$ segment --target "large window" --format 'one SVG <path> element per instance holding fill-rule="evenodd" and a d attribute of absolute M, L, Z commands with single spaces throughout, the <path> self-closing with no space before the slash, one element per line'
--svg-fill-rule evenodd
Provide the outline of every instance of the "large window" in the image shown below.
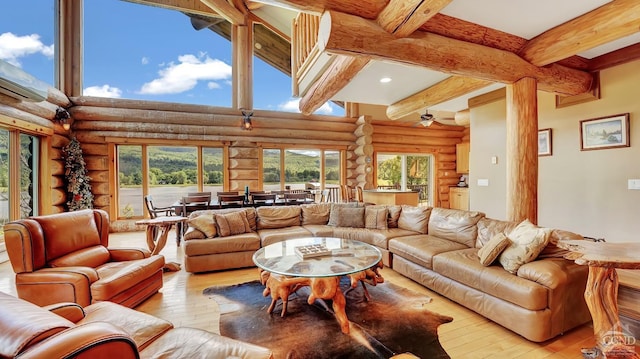
<path fill-rule="evenodd" d="M 433 170 L 432 171 L 433 155 L 395 154 L 377 154 L 377 186 L 381 189 L 397 189 L 418 191 L 420 193 L 419 202 L 422 204 L 428 205 L 432 196 Z"/>
<path fill-rule="evenodd" d="M 118 189 L 118 212 L 120 217 L 142 217 L 144 213 L 144 195 L 149 194 L 153 197 L 154 205 L 161 207 L 169 206 L 190 192 L 205 191 L 210 191 L 214 194 L 223 189 L 223 148 L 217 147 L 142 145 L 117 145 Z M 147 173 L 142 172 L 148 167 Z M 147 183 L 142 183 L 145 178 Z M 201 150 L 202 156 L 198 155 Z"/>
<path fill-rule="evenodd" d="M 311 185 L 318 190 L 323 183 L 325 188 L 330 187 L 338 187 L 340 183 L 340 151 L 334 150 L 306 149 L 263 149 L 263 190 L 306 189 Z M 280 175 L 284 172 L 284 176 Z"/>
<path fill-rule="evenodd" d="M 0 250 L 4 249 L 4 240 L 3 225 L 10 221 L 39 214 L 38 170 L 40 165 L 39 161 L 40 155 L 40 143 L 39 138 L 16 130 L 0 129 Z"/>

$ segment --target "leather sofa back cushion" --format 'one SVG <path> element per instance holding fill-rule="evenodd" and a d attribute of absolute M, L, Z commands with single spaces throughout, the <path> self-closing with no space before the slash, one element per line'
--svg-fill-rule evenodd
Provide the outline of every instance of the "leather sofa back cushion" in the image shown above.
<path fill-rule="evenodd" d="M 8 294 L 0 292 L 0 327 L 3 331 L 3 335 L 0 336 L 0 357 L 5 358 L 14 358 L 26 348 L 39 342 L 61 331 L 75 326 L 75 324 L 36 305 L 26 301 L 20 300 Z"/>
<path fill-rule="evenodd" d="M 97 245 L 79 250 L 57 258 L 48 262 L 51 267 L 58 267 L 81 266 L 95 268 L 106 263 L 110 260 L 110 254 L 107 248 L 101 245 Z"/>
<path fill-rule="evenodd" d="M 514 229 L 518 224 L 517 222 L 505 221 L 494 219 L 484 217 L 479 220 L 477 224 L 478 231 L 477 236 L 476 247 L 481 248 L 491 240 L 496 234 L 501 233 L 506 235 Z"/>
<path fill-rule="evenodd" d="M 257 223 L 257 229 L 274 229 L 295 226 L 300 226 L 301 207 L 297 206 L 266 206 L 257 208 L 257 214 L 258 218 Z"/>
<path fill-rule="evenodd" d="M 454 241 L 465 245 L 470 248 L 474 247 L 478 231 L 476 226 L 479 220 L 484 217 L 484 213 L 479 212 L 440 208 L 434 208 L 429 219 L 428 232 L 431 235 Z"/>
<path fill-rule="evenodd" d="M 564 258 L 569 252 L 568 250 L 560 248 L 556 245 L 559 240 L 584 240 L 584 236 L 565 230 L 553 229 L 549 238 L 549 242 L 547 245 L 539 255 L 538 258 Z"/>
<path fill-rule="evenodd" d="M 45 243 L 46 262 L 50 262 L 53 259 L 57 258 L 78 250 L 92 246 L 101 245 L 100 236 L 94 217 L 93 210 L 84 210 L 80 211 L 63 213 L 57 216 L 53 216 L 33 217 L 42 227 Z M 48 241 L 47 238 L 63 237 L 65 240 Z"/>
<path fill-rule="evenodd" d="M 302 217 L 302 225 L 311 225 L 316 224 L 325 225 L 328 223 L 331 209 L 331 203 L 320 203 L 318 204 L 309 204 L 301 205 Z"/>
<path fill-rule="evenodd" d="M 246 212 L 242 211 L 237 211 L 239 212 L 235 212 L 220 214 L 215 214 L 215 220 L 217 224 L 218 228 L 218 232 L 222 237 L 233 235 L 251 232 L 251 228 L 247 218 Z"/>
<path fill-rule="evenodd" d="M 422 234 L 427 234 L 428 230 L 429 220 L 432 211 L 432 207 L 419 207 L 404 205 L 402 205 L 402 209 L 399 216 L 398 221 L 398 228 L 418 232 Z"/>

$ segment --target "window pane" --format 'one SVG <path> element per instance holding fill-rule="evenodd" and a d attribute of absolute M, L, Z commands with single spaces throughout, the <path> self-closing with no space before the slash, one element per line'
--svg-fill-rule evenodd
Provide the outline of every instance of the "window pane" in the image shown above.
<path fill-rule="evenodd" d="M 203 148 L 202 164 L 203 168 L 203 187 L 204 191 L 210 191 L 214 194 L 219 191 L 223 191 L 223 185 L 224 181 L 223 172 L 223 148 Z"/>
<path fill-rule="evenodd" d="M 50 85 L 54 85 L 54 19 L 54 0 L 49 0 L 14 0 L 2 3 L 2 11 L 0 11 L 0 35 L 3 39 L 3 52 L 0 56 L 3 60 L 21 68 L 26 72 L 38 79 Z"/>
<path fill-rule="evenodd" d="M 320 150 L 285 150 L 285 189 L 305 189 L 305 182 L 318 182 L 320 175 Z"/>
<path fill-rule="evenodd" d="M 116 98 L 127 98 L 169 102 L 201 104 L 227 107 L 231 107 L 231 45 L 230 41 L 213 32 L 203 23 L 192 23 L 191 19 L 180 11 L 116 0 L 85 0 L 84 5 L 84 84 L 83 95 Z M 115 19 L 127 19 L 114 24 Z"/>
<path fill-rule="evenodd" d="M 419 202 L 423 203 L 428 201 L 428 197 L 429 191 L 428 187 L 430 176 L 430 156 L 415 156 L 407 155 L 407 167 L 406 179 L 407 189 L 414 190 L 419 192 Z"/>
<path fill-rule="evenodd" d="M 281 150 L 277 149 L 263 149 L 263 190 L 269 191 L 281 189 L 280 182 L 280 171 L 281 159 L 280 161 Z"/>
<path fill-rule="evenodd" d="M 189 192 L 194 192 L 198 191 L 197 180 L 197 147 L 191 147 L 151 146 L 147 146 L 148 154 L 150 177 L 150 181 L 149 192 L 153 197 L 155 205 L 161 207 L 171 205 Z"/>
<path fill-rule="evenodd" d="M 143 215 L 142 180 L 142 147 L 135 145 L 122 145 L 117 147 L 117 164 L 119 172 L 118 181 L 119 185 L 118 212 L 121 217 L 137 217 Z"/>
<path fill-rule="evenodd" d="M 0 128 L 0 243 L 4 243 L 3 226 L 10 220 L 9 215 L 9 131 Z"/>
<path fill-rule="evenodd" d="M 377 157 L 377 186 L 381 189 L 392 189 L 390 188 L 398 189 L 401 187 L 402 177 L 402 159 L 400 155 L 378 154 Z"/>
<path fill-rule="evenodd" d="M 39 144 L 38 138 L 30 135 L 20 134 L 20 162 L 19 166 L 20 180 L 20 214 L 21 218 L 26 218 L 30 216 L 37 215 L 38 202 L 37 189 L 39 161 L 38 162 Z"/>

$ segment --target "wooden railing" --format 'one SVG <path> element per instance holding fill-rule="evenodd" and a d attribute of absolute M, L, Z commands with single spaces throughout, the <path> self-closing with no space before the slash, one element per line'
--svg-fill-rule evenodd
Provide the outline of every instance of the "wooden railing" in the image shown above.
<path fill-rule="evenodd" d="M 299 96 L 298 85 L 299 81 L 304 75 L 319 54 L 317 45 L 318 37 L 318 33 L 320 17 L 315 15 L 300 13 L 294 20 L 293 25 L 291 42 L 292 46 L 292 75 L 294 87 L 294 96 Z"/>

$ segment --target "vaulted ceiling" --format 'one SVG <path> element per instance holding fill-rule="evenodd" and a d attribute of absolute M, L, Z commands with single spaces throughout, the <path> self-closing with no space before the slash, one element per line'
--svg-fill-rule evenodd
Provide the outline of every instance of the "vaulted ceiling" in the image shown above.
<path fill-rule="evenodd" d="M 247 17 L 264 24 L 263 34 L 255 37 L 257 56 L 271 57 L 271 63 L 285 72 L 289 53 L 285 47 L 290 38 L 293 19 L 300 11 L 323 16 L 320 27 L 320 47 L 330 55 L 343 59 L 342 64 L 320 70 L 309 87 L 301 95 L 301 111 L 308 114 L 328 100 L 363 103 L 388 106 L 387 114 L 392 120 L 425 109 L 456 112 L 467 108 L 467 98 L 494 90 L 523 77 L 536 77 L 541 90 L 569 94 L 588 90 L 593 72 L 640 58 L 640 0 L 523 1 L 503 0 L 268 0 L 247 1 L 235 0 L 128 0 L 135 2 L 174 8 L 193 16 L 216 17 L 232 23 L 241 23 Z M 226 26 L 219 22 L 210 28 L 220 34 Z M 383 76 L 391 80 L 384 83 L 380 81 Z"/>

